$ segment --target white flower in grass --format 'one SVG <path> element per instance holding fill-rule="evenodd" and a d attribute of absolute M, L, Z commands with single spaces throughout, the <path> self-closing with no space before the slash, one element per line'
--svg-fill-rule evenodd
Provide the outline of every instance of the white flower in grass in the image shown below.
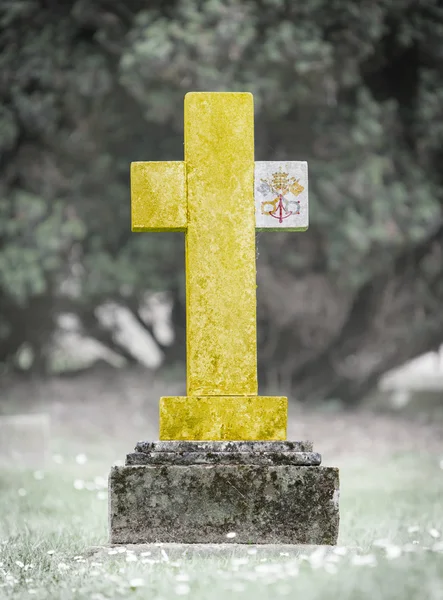
<path fill-rule="evenodd" d="M 45 475 L 43 471 L 35 471 L 33 475 L 36 480 L 43 480 Z"/>
<path fill-rule="evenodd" d="M 311 568 L 316 569 L 320 568 L 324 566 L 326 553 L 326 549 L 321 547 L 320 547 L 313 552 L 312 552 L 308 559 L 311 566 Z"/>
<path fill-rule="evenodd" d="M 441 537 L 441 533 L 436 529 L 435 528 L 431 528 L 430 530 L 429 528 L 429 534 L 435 539 L 439 539 L 437 538 Z"/>
<path fill-rule="evenodd" d="M 24 568 L 25 565 L 24 564 L 22 561 L 17 560 L 16 562 L 15 560 L 15 564 L 21 568 Z"/>
<path fill-rule="evenodd" d="M 53 454 L 53 461 L 57 464 L 61 464 L 65 461 L 64 460 L 63 456 L 59 454 L 55 454 L 54 456 Z"/>
<path fill-rule="evenodd" d="M 376 566 L 377 563 L 375 555 L 369 554 L 367 555 L 356 555 L 352 556 L 351 560 L 351 564 L 355 566 Z"/>
<path fill-rule="evenodd" d="M 286 573 L 287 577 L 292 578 L 296 577 L 298 576 L 300 571 L 299 564 L 295 562 L 290 562 L 286 567 Z"/>
<path fill-rule="evenodd" d="M 77 490 L 81 490 L 84 489 L 85 485 L 85 482 L 82 480 L 79 479 L 75 480 L 73 484 L 75 489 Z"/>
<path fill-rule="evenodd" d="M 81 453 L 77 455 L 75 461 L 76 459 L 77 464 L 84 465 L 88 460 L 87 456 L 85 454 Z"/>
<path fill-rule="evenodd" d="M 55 550 L 50 550 L 48 551 L 47 552 L 48 555 L 53 555 L 55 552 Z"/>
<path fill-rule="evenodd" d="M 417 545 L 416 545 L 413 543 L 408 543 L 403 546 L 402 549 L 403 552 L 408 553 L 417 552 Z"/>
<path fill-rule="evenodd" d="M 420 529 L 421 528 L 417 525 L 412 525 L 407 528 L 408 533 L 417 533 Z"/>
<path fill-rule="evenodd" d="M 185 573 L 180 573 L 176 575 L 176 581 L 181 582 L 188 582 L 190 579 L 189 575 Z"/>
<path fill-rule="evenodd" d="M 107 492 L 102 490 L 98 492 L 97 493 L 97 499 L 101 501 L 106 500 L 108 496 Z"/>
<path fill-rule="evenodd" d="M 260 564 L 255 566 L 254 569 L 256 573 L 268 574 L 271 573 L 280 573 L 282 570 L 282 566 L 279 564 L 267 563 L 265 564 Z"/>
<path fill-rule="evenodd" d="M 331 554 L 326 557 L 327 564 L 328 563 L 336 563 L 340 562 L 340 556 L 336 554 Z"/>
<path fill-rule="evenodd" d="M 17 492 L 19 496 L 23 497 L 27 495 L 27 491 L 23 488 L 19 488 Z"/>
<path fill-rule="evenodd" d="M 402 550 L 399 546 L 391 545 L 392 546 L 388 546 L 385 548 L 386 556 L 389 560 L 395 559 L 401 556 L 402 552 Z"/>
<path fill-rule="evenodd" d="M 234 532 L 230 532 L 226 534 L 226 538 L 231 539 L 235 538 L 237 534 Z"/>
<path fill-rule="evenodd" d="M 443 458 L 442 458 L 439 463 L 440 469 L 442 469 L 443 471 Z"/>
<path fill-rule="evenodd" d="M 169 557 L 163 548 L 161 548 L 161 552 L 162 558 L 165 562 L 169 562 Z"/>
<path fill-rule="evenodd" d="M 385 539 L 378 539 L 373 542 L 373 546 L 383 548 L 385 548 L 391 545 L 391 543 L 389 540 Z"/>
<path fill-rule="evenodd" d="M 137 589 L 137 588 L 145 586 L 145 580 L 141 578 L 135 578 L 131 580 L 130 579 L 129 585 L 131 589 Z"/>
<path fill-rule="evenodd" d="M 239 566 L 248 564 L 249 562 L 248 558 L 244 557 L 233 557 L 231 560 L 231 564 L 234 566 Z"/>
<path fill-rule="evenodd" d="M 136 555 L 131 553 L 128 553 L 126 557 L 126 562 L 136 562 L 138 559 Z"/>
<path fill-rule="evenodd" d="M 185 595 L 189 594 L 190 590 L 190 586 L 189 585 L 185 583 L 180 583 L 182 584 L 177 585 L 175 589 L 175 593 L 178 595 Z"/>

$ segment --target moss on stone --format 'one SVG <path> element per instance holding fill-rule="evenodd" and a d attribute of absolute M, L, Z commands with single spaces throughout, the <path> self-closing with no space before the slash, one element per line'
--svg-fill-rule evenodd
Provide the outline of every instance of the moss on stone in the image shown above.
<path fill-rule="evenodd" d="M 339 514 L 336 500 L 339 484 L 338 469 L 318 467 L 240 465 L 189 466 L 130 466 L 113 468 L 110 478 L 110 509 L 111 543 L 175 542 L 190 543 L 219 543 L 228 541 L 225 535 L 230 531 L 236 531 L 235 543 L 246 543 L 335 544 L 338 536 Z"/>

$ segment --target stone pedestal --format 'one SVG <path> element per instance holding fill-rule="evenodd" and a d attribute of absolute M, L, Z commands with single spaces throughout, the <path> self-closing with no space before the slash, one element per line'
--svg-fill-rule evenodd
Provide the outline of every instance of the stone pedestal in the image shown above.
<path fill-rule="evenodd" d="M 109 480 L 110 543 L 114 544 L 165 543 L 224 543 L 231 542 L 239 544 L 311 544 L 334 545 L 337 541 L 339 525 L 339 469 L 320 466 L 321 456 L 314 451 L 310 442 L 139 442 L 134 453 L 128 455 L 125 466 L 112 468 Z"/>

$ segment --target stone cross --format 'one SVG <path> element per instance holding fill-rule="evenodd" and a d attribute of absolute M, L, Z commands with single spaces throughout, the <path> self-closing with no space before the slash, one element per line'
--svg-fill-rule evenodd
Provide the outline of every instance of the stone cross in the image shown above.
<path fill-rule="evenodd" d="M 249 93 L 213 93 L 191 92 L 184 97 L 184 136 L 185 160 L 173 162 L 136 162 L 131 164 L 131 210 L 133 231 L 184 231 L 186 249 L 187 397 L 165 397 L 160 399 L 160 440 L 286 440 L 287 397 L 258 397 L 256 337 L 256 267 L 255 230 L 305 231 L 308 226 L 308 187 L 306 162 L 254 162 L 254 131 L 253 98 Z"/>

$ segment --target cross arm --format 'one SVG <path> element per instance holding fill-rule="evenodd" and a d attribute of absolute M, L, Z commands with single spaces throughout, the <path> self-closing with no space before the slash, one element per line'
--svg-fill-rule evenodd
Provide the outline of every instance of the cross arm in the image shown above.
<path fill-rule="evenodd" d="M 185 163 L 181 161 L 170 161 L 166 162 L 131 162 L 131 228 L 134 232 L 157 231 L 185 231 L 187 227 L 187 209 L 186 186 Z"/>

